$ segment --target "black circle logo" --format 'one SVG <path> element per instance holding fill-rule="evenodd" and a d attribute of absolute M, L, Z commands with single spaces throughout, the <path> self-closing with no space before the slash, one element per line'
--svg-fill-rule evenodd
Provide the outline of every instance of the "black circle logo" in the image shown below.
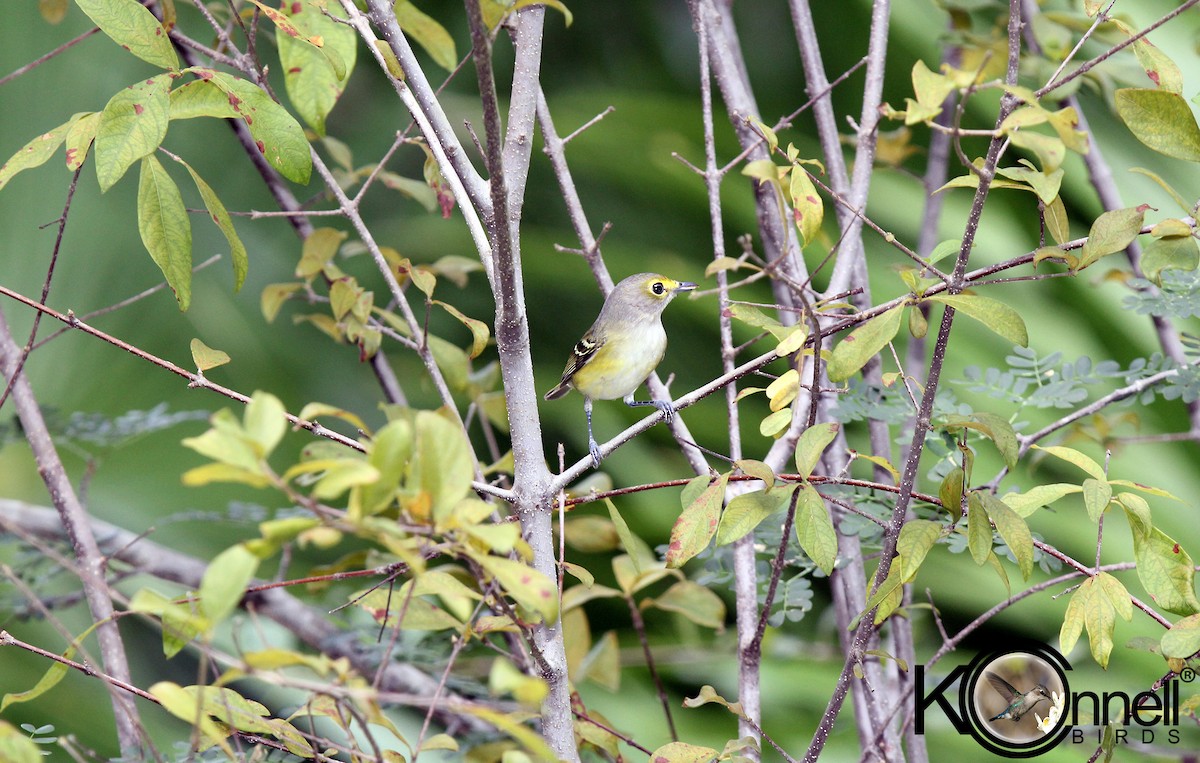
<path fill-rule="evenodd" d="M 1063 657 L 1047 645 L 1034 642 L 1025 642 L 1008 648 L 979 654 L 970 664 L 960 692 L 961 709 L 971 728 L 971 735 L 985 748 L 994 753 L 1015 758 L 1034 757 L 1053 749 L 1069 732 L 1068 719 L 1070 691 L 1066 673 L 1071 668 Z"/>

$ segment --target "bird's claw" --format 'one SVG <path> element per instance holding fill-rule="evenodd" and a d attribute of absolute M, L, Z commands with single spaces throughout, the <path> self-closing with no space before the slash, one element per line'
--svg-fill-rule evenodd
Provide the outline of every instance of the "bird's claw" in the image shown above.
<path fill-rule="evenodd" d="M 595 469 L 599 469 L 601 461 L 601 456 L 598 443 L 593 439 L 589 437 L 589 451 L 592 458 L 593 466 Z"/>
<path fill-rule="evenodd" d="M 665 422 L 669 423 L 676 413 L 676 409 L 670 401 L 661 401 L 653 400 L 652 403 L 657 409 L 663 413 Z"/>

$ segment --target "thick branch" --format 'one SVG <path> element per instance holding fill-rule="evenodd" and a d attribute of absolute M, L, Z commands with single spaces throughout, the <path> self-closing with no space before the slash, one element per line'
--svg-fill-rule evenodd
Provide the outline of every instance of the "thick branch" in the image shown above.
<path fill-rule="evenodd" d="M 12 338 L 6 318 L 0 310 L 0 367 L 6 380 L 13 376 L 11 398 L 16 408 L 26 440 L 31 447 L 38 469 L 57 512 L 57 517 L 77 559 L 80 582 L 93 619 L 98 624 L 97 633 L 104 670 L 115 679 L 126 683 L 130 681 L 129 666 L 109 595 L 104 572 L 107 562 L 93 535 L 89 517 L 70 482 L 47 427 L 27 376 L 16 370 L 21 357 L 21 351 Z M 123 756 L 132 759 L 141 754 L 142 743 L 141 725 L 133 699 L 128 694 L 110 687 L 119 745 Z"/>

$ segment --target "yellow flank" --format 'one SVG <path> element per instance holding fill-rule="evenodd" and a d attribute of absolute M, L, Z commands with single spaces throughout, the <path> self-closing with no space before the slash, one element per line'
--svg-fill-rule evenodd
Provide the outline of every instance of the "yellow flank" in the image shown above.
<path fill-rule="evenodd" d="M 622 398 L 636 390 L 651 374 L 663 358 L 667 345 L 666 334 L 660 322 L 654 321 L 652 325 L 640 326 L 638 331 L 632 332 L 621 330 L 609 331 L 603 342 L 591 357 L 572 376 L 570 384 L 587 397 L 593 399 L 611 399 Z"/>

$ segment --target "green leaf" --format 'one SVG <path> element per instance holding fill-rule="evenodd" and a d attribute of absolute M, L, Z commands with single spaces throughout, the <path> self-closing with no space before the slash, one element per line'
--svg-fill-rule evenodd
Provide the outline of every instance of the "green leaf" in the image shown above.
<path fill-rule="evenodd" d="M 662 746 L 653 751 L 648 759 L 657 763 L 709 763 L 717 758 L 719 751 L 715 749 L 682 742 L 673 742 Z"/>
<path fill-rule="evenodd" d="M 836 422 L 819 423 L 805 429 L 798 440 L 795 455 L 795 460 L 798 473 L 806 479 L 810 477 L 825 450 L 836 438 L 840 430 L 840 424 Z"/>
<path fill-rule="evenodd" d="M 771 491 L 757 490 L 752 492 L 741 494 L 732 499 L 721 515 L 716 535 L 716 545 L 725 545 L 737 541 L 751 532 L 764 520 L 781 509 L 788 494 L 782 490 Z"/>
<path fill-rule="evenodd" d="M 955 467 L 943 479 L 939 486 L 938 495 L 943 507 L 954 521 L 962 515 L 962 499 L 965 488 L 965 475 L 962 467 Z"/>
<path fill-rule="evenodd" d="M 12 725 L 8 721 L 0 720 L 0 759 L 14 763 L 41 763 L 44 759 L 38 745 L 26 734 Z"/>
<path fill-rule="evenodd" d="M 910 582 L 916 574 L 927 555 L 941 536 L 942 526 L 936 521 L 913 519 L 904 524 L 899 535 L 896 549 L 899 557 L 892 563 L 899 566 L 901 578 L 904 582 Z"/>
<path fill-rule="evenodd" d="M 770 402 L 770 410 L 781 410 L 791 405 L 800 389 L 800 373 L 794 368 L 789 368 L 785 372 L 780 374 L 779 378 L 767 385 L 767 398 Z"/>
<path fill-rule="evenodd" d="M 297 416 L 301 419 L 313 421 L 319 418 L 323 419 L 332 416 L 348 423 L 364 434 L 370 434 L 370 428 L 362 418 L 355 413 L 333 405 L 319 402 L 310 402 L 303 407 Z"/>
<path fill-rule="evenodd" d="M 214 624 L 222 621 L 236 609 L 257 569 L 260 560 L 243 544 L 239 543 L 218 554 L 209 565 L 204 574 L 198 592 L 200 600 L 201 611 Z"/>
<path fill-rule="evenodd" d="M 1200 250 L 1195 239 L 1189 235 L 1157 238 L 1145 247 L 1142 252 L 1141 267 L 1146 277 L 1155 283 L 1161 285 L 1161 272 L 1167 270 L 1195 271 L 1200 264 Z"/>
<path fill-rule="evenodd" d="M 1037 485 L 1022 493 L 1007 493 L 1002 500 L 1014 511 L 1023 517 L 1028 517 L 1043 506 L 1048 506 L 1066 495 L 1081 492 L 1083 488 L 1077 485 L 1072 485 L 1068 482 L 1051 482 L 1050 485 Z"/>
<path fill-rule="evenodd" d="M 1131 597 L 1124 585 L 1116 578 L 1107 572 L 1101 572 L 1095 577 L 1099 588 L 1109 600 L 1113 607 L 1114 611 L 1126 621 L 1131 621 L 1133 616 L 1133 606 Z"/>
<path fill-rule="evenodd" d="M 25 170 L 37 167 L 45 163 L 57 150 L 80 117 L 77 115 L 67 122 L 32 139 L 7 160 L 0 168 L 0 190 L 15 176 Z"/>
<path fill-rule="evenodd" d="M 673 525 L 665 561 L 668 569 L 677 569 L 704 549 L 716 533 L 718 526 L 729 473 L 724 473 L 714 480 L 693 500 L 685 507 Z"/>
<path fill-rule="evenodd" d="M 285 32 L 276 36 L 288 97 L 298 113 L 318 135 L 325 136 L 325 120 L 342 95 L 350 71 L 354 67 L 357 49 L 356 36 L 353 29 L 326 16 L 326 12 L 343 19 L 344 13 L 337 4 L 321 5 L 308 0 L 302 4 L 292 3 L 288 7 L 293 11 L 286 16 L 300 33 L 297 37 Z"/>
<path fill-rule="evenodd" d="M 259 488 L 266 487 L 272 484 L 272 480 L 261 466 L 250 468 L 224 463 L 211 463 L 190 470 L 184 473 L 181 480 L 184 485 L 193 487 L 207 485 L 214 482 L 226 482 L 239 483 Z M 185 441 L 185 445 L 191 444 Z"/>
<path fill-rule="evenodd" d="M 130 601 L 130 612 L 143 612 L 154 615 L 162 622 L 162 652 L 169 660 L 201 633 L 208 633 L 212 628 L 212 623 L 200 613 L 196 611 L 197 607 L 189 603 L 182 605 L 173 601 L 154 590 L 145 587 L 135 593 Z"/>
<path fill-rule="evenodd" d="M 234 109 L 227 94 L 209 79 L 196 79 L 172 90 L 169 97 L 169 115 L 171 120 L 177 120 L 206 117 L 235 119 L 240 118 L 239 112 Z"/>
<path fill-rule="evenodd" d="M 135 0 L 74 0 L 80 9 L 112 40 L 142 60 L 160 68 L 173 70 L 178 68 L 178 58 L 166 30 L 150 11 Z"/>
<path fill-rule="evenodd" d="M 744 717 L 744 709 L 740 702 L 732 702 L 717 693 L 711 685 L 702 685 L 696 697 L 685 697 L 681 705 L 686 708 L 695 708 L 711 703 L 721 705 L 739 717 Z"/>
<path fill-rule="evenodd" d="M 700 626 L 714 629 L 719 632 L 724 629 L 726 609 L 723 600 L 708 588 L 691 581 L 683 580 L 675 583 L 660 596 L 650 599 L 646 603 L 664 611 L 676 612 Z"/>
<path fill-rule="evenodd" d="M 645 542 L 633 533 L 613 502 L 609 499 L 605 499 L 611 522 L 620 544 L 625 551 L 632 566 L 635 575 L 639 575 L 655 563 L 655 558 L 653 553 Z"/>
<path fill-rule="evenodd" d="M 312 496 L 318 500 L 328 501 L 339 497 L 349 489 L 375 483 L 379 480 L 380 474 L 376 468 L 361 458 L 347 458 L 317 459 L 301 462 L 285 472 L 284 479 L 290 480 L 301 474 L 321 474 L 320 478 L 313 487 Z"/>
<path fill-rule="evenodd" d="M 321 526 L 321 520 L 312 517 L 294 516 L 260 522 L 258 526 L 262 539 L 276 545 L 293 541 L 302 534 L 308 531 Z"/>
<path fill-rule="evenodd" d="M 266 458 L 280 442 L 286 432 L 288 424 L 285 408 L 280 400 L 272 394 L 256 390 L 246 407 L 244 415 L 244 428 L 246 436 L 258 447 L 260 458 Z"/>
<path fill-rule="evenodd" d="M 820 233 L 824 212 L 823 202 L 806 171 L 801 166 L 792 166 L 789 188 L 793 210 L 793 219 L 799 233 L 801 246 L 809 246 Z"/>
<path fill-rule="evenodd" d="M 872 622 L 879 624 L 894 612 L 902 600 L 903 592 L 903 579 L 898 565 L 894 564 L 889 568 L 888 575 L 867 601 L 863 611 L 854 618 L 849 627 L 852 629 L 856 627 L 862 616 L 873 609 L 877 609 Z"/>
<path fill-rule="evenodd" d="M 157 158 L 151 155 L 142 158 L 138 195 L 138 227 L 143 244 L 162 272 L 175 295 L 181 311 L 186 311 L 190 304 L 191 284 L 192 243 L 190 221 L 178 188 Z"/>
<path fill-rule="evenodd" d="M 405 35 L 412 38 L 429 54 L 436 64 L 449 71 L 453 71 L 459 63 L 454 40 L 440 23 L 420 10 L 408 0 L 397 0 L 394 7 L 396 19 Z"/>
<path fill-rule="evenodd" d="M 1062 138 L 1028 130 L 1024 130 L 1011 134 L 1010 139 L 1013 145 L 1033 153 L 1036 157 L 1043 172 L 1051 174 L 1060 168 L 1066 156 L 1066 147 Z"/>
<path fill-rule="evenodd" d="M 1080 261 L 1077 269 L 1081 270 L 1103 257 L 1125 250 L 1138 236 L 1144 220 L 1144 213 L 1148 206 L 1142 205 L 1137 207 L 1108 211 L 1099 216 L 1091 226 L 1088 238 L 1080 254 Z"/>
<path fill-rule="evenodd" d="M 914 94 L 918 103 L 926 107 L 940 109 L 947 96 L 955 89 L 955 83 L 949 78 L 942 74 L 933 72 L 922 60 L 917 60 L 910 73 Z"/>
<path fill-rule="evenodd" d="M 1104 469 L 1094 460 L 1077 450 L 1063 446 L 1042 446 L 1034 445 L 1033 447 L 1074 465 L 1081 469 L 1097 480 L 1106 480 Z"/>
<path fill-rule="evenodd" d="M 1065 173 L 1061 168 L 1046 172 L 1027 166 L 1018 167 L 1002 168 L 997 171 L 999 175 L 1014 181 L 1026 184 L 1038 197 L 1044 204 L 1048 204 L 1058 197 L 1060 187 Z M 1027 164 L 1026 160 L 1020 160 Z"/>
<path fill-rule="evenodd" d="M 377 175 L 378 179 L 384 186 L 416 201 L 428 212 L 432 212 L 438 209 L 438 198 L 436 193 L 425 181 L 405 177 L 394 172 L 384 170 Z"/>
<path fill-rule="evenodd" d="M 953 295 L 939 294 L 927 298 L 928 300 L 943 303 L 982 323 L 986 327 L 1014 344 L 1024 347 L 1028 345 L 1028 334 L 1024 321 L 1016 310 L 1003 302 L 979 295 L 961 294 Z"/>
<path fill-rule="evenodd" d="M 197 338 L 192 338 L 190 345 L 191 355 L 198 370 L 203 372 L 231 362 L 229 355 L 222 351 L 213 349 Z"/>
<path fill-rule="evenodd" d="M 6 693 L 0 701 L 0 713 L 11 705 L 27 702 L 36 699 L 56 686 L 67 674 L 68 666 L 61 662 L 51 661 L 47 670 L 32 688 L 23 692 L 14 692 Z M 61 655 L 66 659 L 72 659 L 76 652 L 76 648 L 73 644 Z M 0 761 L 9 759 L 0 756 Z M 0 745 L 0 750 L 4 749 Z"/>
<path fill-rule="evenodd" d="M 836 533 L 823 499 L 817 491 L 808 484 L 799 488 L 795 525 L 798 542 L 807 555 L 827 574 L 831 573 L 836 563 L 838 550 Z"/>
<path fill-rule="evenodd" d="M 367 592 L 357 592 L 349 598 L 354 604 L 370 614 L 378 622 L 392 628 L 398 627 L 403 630 L 424 631 L 460 630 L 463 624 L 446 610 L 415 594 L 410 595 L 411 580 L 397 591 L 390 593 L 385 589 L 377 589 Z"/>
<path fill-rule="evenodd" d="M 768 490 L 775 484 L 775 474 L 771 467 L 764 462 L 752 459 L 741 459 L 734 462 L 734 466 L 748 476 L 754 477 L 763 481 Z"/>
<path fill-rule="evenodd" d="M 1173 200 L 1185 214 L 1189 214 L 1193 205 L 1187 200 L 1176 190 L 1159 175 L 1147 169 L 1139 167 L 1132 167 L 1129 171 L 1133 173 L 1141 174 L 1159 185 Z"/>
<path fill-rule="evenodd" d="M 297 277 L 309 279 L 321 273 L 325 267 L 336 255 L 341 244 L 347 237 L 347 233 L 331 228 L 316 228 L 304 239 L 301 257 L 296 267 L 295 273 Z"/>
<path fill-rule="evenodd" d="M 1125 510 L 1132 531 L 1134 551 L 1139 581 L 1157 605 L 1168 611 L 1182 615 L 1191 615 L 1200 611 L 1200 603 L 1195 592 L 1195 576 L 1193 560 L 1178 542 L 1149 523 L 1149 512 L 1144 500 L 1134 494 L 1122 493 L 1116 497 Z"/>
<path fill-rule="evenodd" d="M 1089 516 L 1093 522 L 1097 522 L 1112 498 L 1112 486 L 1106 481 L 1090 478 L 1084 480 L 1082 485 L 1084 504 Z"/>
<path fill-rule="evenodd" d="M 880 315 L 876 316 L 854 330 L 834 347 L 827 369 L 829 379 L 835 383 L 845 381 L 860 370 L 872 357 L 886 346 L 899 332 L 904 305 L 897 305 Z"/>
<path fill-rule="evenodd" d="M 987 515 L 984 510 L 978 493 L 971 493 L 968 497 L 968 513 L 967 522 L 968 547 L 974 561 L 981 566 L 992 556 L 993 540 L 993 531 Z"/>
<path fill-rule="evenodd" d="M 1160 90 L 1176 93 L 1182 93 L 1183 81 L 1181 71 L 1172 59 L 1151 43 L 1147 37 L 1142 36 L 1133 43 L 1135 55 L 1148 76 Z M 1131 36 L 1136 33 L 1118 20 L 1118 25 Z"/>
<path fill-rule="evenodd" d="M 77 120 L 73 119 L 65 141 L 65 161 L 67 169 L 71 171 L 78 170 L 83 164 L 95 139 L 102 117 L 101 112 L 94 112 L 83 115 Z M 0 175 L 4 171 L 0 167 Z"/>
<path fill-rule="evenodd" d="M 415 421 L 416 443 L 408 486 L 409 490 L 425 494 L 435 520 L 447 516 L 456 503 L 470 494 L 474 470 L 474 462 L 463 432 L 457 425 L 432 411 L 419 411 Z"/>
<path fill-rule="evenodd" d="M 396 419 L 386 425 L 377 432 L 369 444 L 368 462 L 379 471 L 379 479 L 372 483 L 363 485 L 359 494 L 363 511 L 369 515 L 383 510 L 389 506 L 394 498 L 412 454 L 414 442 L 414 432 L 411 423 L 404 419 Z"/>
<path fill-rule="evenodd" d="M 194 724 L 196 729 L 207 742 L 218 745 L 231 759 L 235 756 L 226 739 L 229 732 L 210 718 L 207 712 L 201 712 L 197 710 L 203 707 L 203 698 L 174 683 L 163 681 L 155 684 L 149 688 L 149 693 L 159 700 L 163 708 L 173 715 L 189 724 Z"/>
<path fill-rule="evenodd" d="M 535 708 L 545 699 L 549 689 L 544 679 L 528 675 L 520 670 L 507 659 L 499 658 L 494 660 L 488 678 L 488 691 L 493 696 L 510 695 L 524 706 Z"/>
<path fill-rule="evenodd" d="M 442 307 L 452 316 L 468 328 L 472 335 L 472 345 L 467 355 L 471 359 L 478 357 L 486 347 L 490 336 L 490 330 L 487 324 L 482 321 L 468 317 L 452 305 L 436 299 L 431 302 Z"/>
<path fill-rule="evenodd" d="M 211 188 L 187 162 L 175 157 L 189 172 L 213 221 L 224 236 L 230 248 L 235 280 L 235 291 L 239 291 L 243 284 L 248 270 L 248 253 L 233 225 L 232 219 L 223 203 Z"/>
<path fill-rule="evenodd" d="M 227 96 L 230 106 L 245 122 L 260 151 L 270 165 L 288 179 L 301 184 L 309 182 L 312 166 L 310 147 L 303 130 L 293 117 L 256 85 L 225 73 L 211 70 L 196 70 L 200 76 L 207 78 Z"/>
<path fill-rule="evenodd" d="M 1060 630 L 1060 652 L 1064 655 L 1068 655 L 1076 643 L 1083 630 L 1084 622 L 1084 600 L 1090 595 L 1090 591 L 1085 592 L 1084 587 L 1090 583 L 1090 578 L 1082 584 L 1071 594 Z"/>
<path fill-rule="evenodd" d="M 1187 659 L 1200 650 L 1200 615 L 1191 615 L 1173 624 L 1167 632 L 1162 635 L 1160 643 L 1163 658 Z"/>
<path fill-rule="evenodd" d="M 789 406 L 770 414 L 761 421 L 759 425 L 760 434 L 766 437 L 772 437 L 776 438 L 786 431 L 792 419 L 792 410 Z"/>
<path fill-rule="evenodd" d="M 1136 138 L 1149 148 L 1173 158 L 1196 162 L 1200 160 L 1200 128 L 1188 104 L 1178 93 L 1156 89 L 1127 88 L 1116 90 L 1115 99 L 1118 114 Z"/>
<path fill-rule="evenodd" d="M 531 612 L 538 613 L 543 617 L 544 622 L 551 623 L 558 617 L 558 596 L 556 584 L 545 575 L 522 562 L 510 559 L 475 553 L 470 554 L 482 568 L 497 580 L 505 592 L 521 606 Z"/>
<path fill-rule="evenodd" d="M 952 414 L 946 417 L 945 424 L 947 429 L 965 428 L 980 432 L 994 443 L 1009 469 L 1015 468 L 1019 450 L 1019 443 L 1011 424 L 1001 416 L 987 412 L 978 412 L 968 415 Z"/>
<path fill-rule="evenodd" d="M 1113 645 L 1113 633 L 1115 629 L 1115 613 L 1111 602 L 1105 594 L 1100 590 L 1095 578 L 1090 578 L 1081 585 L 1081 590 L 1085 588 L 1090 589 L 1087 596 L 1083 600 L 1083 611 L 1084 623 L 1088 634 L 1090 650 L 1094 660 L 1103 668 L 1107 668 Z"/>
<path fill-rule="evenodd" d="M 96 172 L 101 191 L 106 191 L 122 177 L 132 164 L 156 151 L 166 134 L 169 120 L 170 104 L 168 93 L 172 80 L 170 75 L 163 74 L 134 84 L 120 91 L 111 98 L 102 111 L 95 138 Z"/>
<path fill-rule="evenodd" d="M 268 284 L 264 287 L 260 299 L 260 307 L 265 320 L 269 323 L 273 322 L 282 306 L 292 295 L 304 288 L 304 284 L 296 282 Z"/>
<path fill-rule="evenodd" d="M 1055 242 L 1061 245 L 1070 239 L 1070 232 L 1069 219 L 1063 203 L 1061 197 L 1055 197 L 1051 202 L 1045 205 L 1044 218 L 1047 230 Z"/>
<path fill-rule="evenodd" d="M 1004 503 L 989 493 L 980 493 L 981 504 L 988 516 L 995 525 L 998 532 L 1012 552 L 1025 579 L 1029 579 L 1033 566 L 1033 540 L 1032 535 L 1024 519 L 1018 515 Z"/>

